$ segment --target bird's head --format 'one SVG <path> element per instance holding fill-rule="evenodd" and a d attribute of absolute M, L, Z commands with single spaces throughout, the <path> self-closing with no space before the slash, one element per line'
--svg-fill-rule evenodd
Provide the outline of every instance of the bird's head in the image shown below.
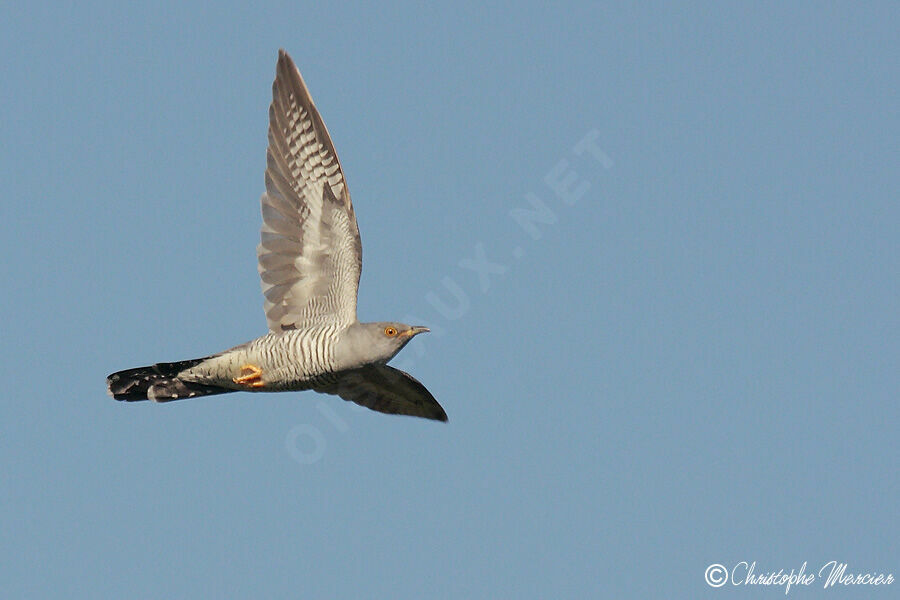
<path fill-rule="evenodd" d="M 351 365 L 356 366 L 376 362 L 386 363 L 392 358 L 416 335 L 429 331 L 428 327 L 418 326 L 411 326 L 403 323 L 393 322 L 375 322 L 373 323 L 358 323 L 349 327 L 343 331 L 336 349 L 336 359 L 343 365 Z"/>

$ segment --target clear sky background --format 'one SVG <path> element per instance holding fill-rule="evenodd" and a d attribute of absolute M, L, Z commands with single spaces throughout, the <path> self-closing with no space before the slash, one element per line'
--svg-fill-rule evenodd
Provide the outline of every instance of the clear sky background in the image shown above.
<path fill-rule="evenodd" d="M 6 3 L 0 11 L 0 202 L 2 407 L 0 437 L 0 594 L 5 598 L 476 598 L 681 598 L 782 597 L 784 589 L 711 588 L 703 581 L 707 565 L 757 561 L 757 573 L 846 561 L 850 571 L 891 572 L 899 578 L 900 209 L 897 3 L 738 3 L 544 6 L 540 3 L 363 6 L 297 2 L 244 4 Z M 237 394 L 163 405 L 118 403 L 106 396 L 104 376 L 117 369 L 214 353 L 265 333 L 256 262 L 268 109 L 278 47 L 292 53 L 332 134 L 352 192 L 365 250 L 358 311 L 363 320 L 404 319 L 433 327 L 394 360 L 427 385 L 449 413 L 449 424 L 377 414 L 313 392 L 266 395 Z M 896 598 L 900 581 L 890 588 L 835 590 L 831 597 Z M 790 596 L 824 595 L 819 582 Z"/>

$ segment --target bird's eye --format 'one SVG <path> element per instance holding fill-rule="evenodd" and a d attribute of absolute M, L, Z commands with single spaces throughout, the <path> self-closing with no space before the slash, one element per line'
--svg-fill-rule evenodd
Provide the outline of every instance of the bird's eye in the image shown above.
<path fill-rule="evenodd" d="M 384 329 L 384 331 L 385 335 L 389 337 L 393 337 L 397 335 L 398 332 L 396 328 L 389 326 Z"/>

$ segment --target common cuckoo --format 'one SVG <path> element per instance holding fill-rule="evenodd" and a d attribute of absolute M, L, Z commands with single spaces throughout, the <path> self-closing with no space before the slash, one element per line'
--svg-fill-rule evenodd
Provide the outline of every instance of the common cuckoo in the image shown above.
<path fill-rule="evenodd" d="M 107 376 L 108 392 L 118 400 L 135 401 L 148 399 L 160 402 L 239 391 L 270 392 L 307 389 L 338 396 L 376 411 L 447 421 L 447 414 L 423 385 L 407 373 L 386 365 L 413 337 L 429 329 L 396 322 L 359 323 L 356 312 L 357 292 L 361 268 L 361 241 L 345 177 L 327 129 L 296 66 L 284 50 L 279 52 L 269 119 L 265 192 L 261 199 L 263 222 L 257 256 L 269 333 L 252 341 L 208 357 L 124 370 Z"/>

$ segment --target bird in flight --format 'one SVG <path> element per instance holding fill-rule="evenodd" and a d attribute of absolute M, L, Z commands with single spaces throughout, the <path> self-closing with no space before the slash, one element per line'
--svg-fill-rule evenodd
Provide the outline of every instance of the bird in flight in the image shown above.
<path fill-rule="evenodd" d="M 343 172 L 328 131 L 295 64 L 285 51 L 280 49 L 269 114 L 267 161 L 264 193 L 261 200 L 263 222 L 257 256 L 269 332 L 260 338 L 207 357 L 129 369 L 111 374 L 107 379 L 108 393 L 118 400 L 163 402 L 238 391 L 271 392 L 309 389 L 343 398 L 376 411 L 446 421 L 447 414 L 426 388 L 411 375 L 386 365 L 413 337 L 429 329 L 397 322 L 360 323 L 357 318 L 357 292 L 361 269 L 361 244 L 357 223 Z"/>

